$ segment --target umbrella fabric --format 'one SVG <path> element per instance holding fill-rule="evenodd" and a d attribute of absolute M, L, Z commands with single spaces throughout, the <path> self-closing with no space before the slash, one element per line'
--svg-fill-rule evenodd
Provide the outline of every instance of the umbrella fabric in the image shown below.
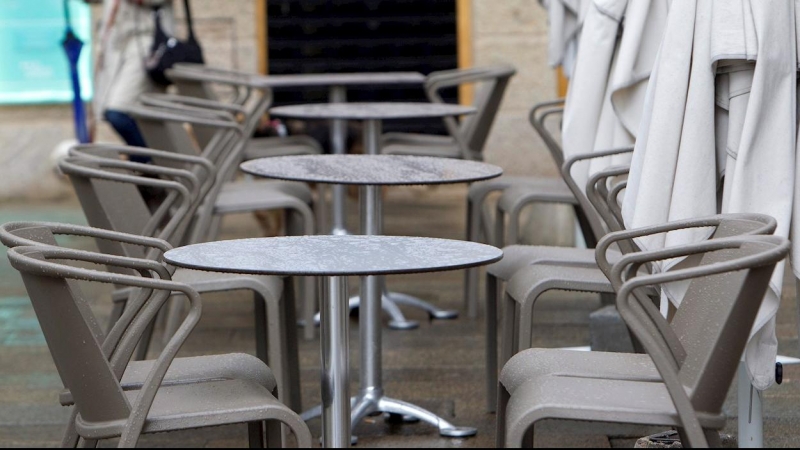
<path fill-rule="evenodd" d="M 565 158 L 581 154 L 633 145 L 640 117 L 642 113 L 647 85 L 667 18 L 668 0 L 593 0 L 587 10 L 582 30 L 575 69 L 566 100 L 562 134 Z M 594 160 L 589 164 L 578 165 L 573 171 L 573 175 L 580 186 L 584 186 L 590 174 L 612 165 L 629 163 L 628 155 Z"/>
<path fill-rule="evenodd" d="M 723 212 L 748 212 L 768 214 L 778 219 L 777 235 L 788 236 L 792 218 L 797 132 L 797 34 L 794 2 L 782 0 L 733 0 L 722 2 L 710 0 L 673 0 L 655 70 L 651 77 L 623 206 L 623 215 L 628 229 Z M 754 387 L 764 390 L 773 383 L 777 343 L 774 318 L 778 308 L 783 270 L 778 267 L 753 329 L 744 357 Z M 699 229 L 640 239 L 638 245 L 647 250 L 688 243 L 706 238 L 710 230 Z M 665 290 L 665 298 L 679 306 L 685 286 L 677 285 Z M 669 270 L 681 261 L 662 263 L 661 270 Z M 796 247 L 792 257 L 798 261 Z"/>
<path fill-rule="evenodd" d="M 548 62 L 551 67 L 562 67 L 567 78 L 571 78 L 577 53 L 578 42 L 586 8 L 591 0 L 540 0 L 540 4 L 547 10 L 549 28 L 548 37 L 549 41 L 548 48 Z"/>

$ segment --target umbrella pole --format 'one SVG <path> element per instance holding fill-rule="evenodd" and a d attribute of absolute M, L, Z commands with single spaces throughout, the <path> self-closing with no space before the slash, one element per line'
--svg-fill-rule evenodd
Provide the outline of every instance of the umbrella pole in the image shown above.
<path fill-rule="evenodd" d="M 740 362 L 738 377 L 738 442 L 739 448 L 763 448 L 763 415 L 762 392 L 752 386 L 749 380 L 749 375 L 744 362 Z"/>

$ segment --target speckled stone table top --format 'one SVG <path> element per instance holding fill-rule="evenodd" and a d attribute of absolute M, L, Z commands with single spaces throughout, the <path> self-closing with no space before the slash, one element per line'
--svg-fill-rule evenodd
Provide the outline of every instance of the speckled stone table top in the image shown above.
<path fill-rule="evenodd" d="M 241 164 L 241 168 L 244 172 L 267 178 L 306 182 L 354 185 L 415 185 L 448 184 L 474 182 L 498 177 L 503 174 L 500 167 L 485 163 L 464 160 L 430 157 L 395 155 L 304 155 L 298 156 L 270 157 L 247 161 Z"/>
<path fill-rule="evenodd" d="M 318 276 L 357 276 L 433 272 L 461 269 L 489 264 L 502 259 L 502 250 L 488 245 L 465 241 L 415 237 L 349 235 L 344 236 L 323 235 L 246 239 L 213 242 L 191 245 L 170 250 L 164 256 L 166 261 L 176 266 L 208 271 L 287 276 L 297 275 Z"/>
<path fill-rule="evenodd" d="M 395 72 L 304 74 L 266 75 L 254 74 L 223 70 L 217 70 L 200 65 L 188 64 L 179 64 L 169 71 L 189 79 L 214 81 L 222 83 L 240 84 L 257 88 L 267 87 L 271 88 L 313 86 L 342 86 L 365 85 L 416 84 L 424 84 L 425 76 L 418 72 Z"/>
<path fill-rule="evenodd" d="M 327 103 L 281 106 L 270 109 L 270 115 L 288 118 L 303 119 L 332 119 L 365 120 L 375 119 L 380 120 L 455 116 L 475 113 L 476 109 L 472 107 L 456 105 L 420 102 L 416 103 L 394 102 L 370 102 L 368 103 Z"/>

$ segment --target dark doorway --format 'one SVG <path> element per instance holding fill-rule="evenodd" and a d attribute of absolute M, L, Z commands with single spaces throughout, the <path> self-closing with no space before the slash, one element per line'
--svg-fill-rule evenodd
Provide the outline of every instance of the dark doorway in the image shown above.
<path fill-rule="evenodd" d="M 427 74 L 433 71 L 457 68 L 456 0 L 265 0 L 267 4 L 268 56 L 269 74 L 416 71 Z M 421 86 L 352 87 L 348 91 L 348 101 L 427 101 Z M 275 91 L 276 105 L 327 101 L 327 91 L 324 87 Z M 445 132 L 441 121 L 388 121 L 385 125 L 386 131 Z M 447 101 L 458 102 L 457 89 L 444 93 Z"/>

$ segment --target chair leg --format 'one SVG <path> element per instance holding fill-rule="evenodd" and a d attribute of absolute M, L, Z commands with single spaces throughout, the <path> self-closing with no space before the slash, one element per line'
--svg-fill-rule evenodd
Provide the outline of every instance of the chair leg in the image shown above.
<path fill-rule="evenodd" d="M 517 330 L 516 321 L 516 312 L 517 306 L 516 302 L 506 294 L 503 297 L 503 306 L 501 312 L 503 318 L 501 328 L 501 346 L 500 359 L 497 368 L 502 368 L 511 358 L 515 354 Z"/>
<path fill-rule="evenodd" d="M 284 429 L 288 427 L 283 427 L 281 423 L 277 421 L 271 420 L 264 423 L 266 430 L 266 448 L 286 448 L 285 441 L 285 434 L 288 434 L 288 429 Z"/>
<path fill-rule="evenodd" d="M 167 306 L 166 307 L 166 323 L 164 327 L 164 334 L 162 337 L 162 345 L 166 345 L 175 333 L 182 322 L 187 302 L 185 296 L 176 294 L 171 297 Z"/>
<path fill-rule="evenodd" d="M 68 424 L 67 422 L 67 427 L 62 438 L 61 447 L 64 448 L 74 448 L 78 447 L 80 437 L 77 433 L 75 426 L 75 422 L 78 413 L 76 408 L 73 405 Z"/>
<path fill-rule="evenodd" d="M 502 209 L 498 206 L 496 210 L 494 222 L 494 230 L 492 238 L 490 241 L 494 246 L 501 248 L 505 246 L 505 215 Z"/>
<path fill-rule="evenodd" d="M 264 441 L 263 422 L 257 421 L 259 422 L 248 422 L 248 432 L 249 448 L 264 448 Z"/>
<path fill-rule="evenodd" d="M 309 341 L 314 339 L 315 335 L 315 315 L 318 308 L 316 290 L 316 282 L 313 277 L 302 277 L 300 280 L 301 285 L 300 296 L 303 300 L 304 337 L 305 340 Z"/>
<path fill-rule="evenodd" d="M 301 396 L 298 341 L 296 322 L 296 303 L 293 286 L 291 280 L 287 278 L 284 283 L 284 297 L 282 302 L 280 302 L 280 321 L 285 325 L 282 342 L 284 359 L 283 364 L 288 392 L 288 406 L 295 412 L 301 412 Z M 308 280 L 314 281 L 314 278 L 307 277 Z"/>
<path fill-rule="evenodd" d="M 478 279 L 480 271 L 478 268 L 465 269 L 464 290 L 465 309 L 469 318 L 476 318 L 478 314 L 479 303 L 478 294 Z M 480 221 L 481 223 L 480 211 L 475 211 L 475 206 L 469 198 L 467 201 L 467 241 L 480 242 Z"/>
<path fill-rule="evenodd" d="M 155 327 L 155 321 L 151 321 L 151 322 L 144 331 L 140 341 L 137 346 L 132 357 L 133 361 L 142 361 L 146 359 L 152 339 Z"/>
<path fill-rule="evenodd" d="M 497 398 L 496 409 L 496 448 L 504 448 L 506 439 L 506 410 L 510 397 L 508 392 L 503 385 L 498 383 L 496 387 Z"/>
<path fill-rule="evenodd" d="M 521 445 L 522 448 L 533 448 L 534 438 L 534 434 L 535 424 L 531 424 L 526 432 L 524 433 L 523 438 Z"/>
<path fill-rule="evenodd" d="M 497 333 L 498 307 L 497 303 L 498 287 L 497 278 L 487 273 L 486 280 L 486 311 L 485 315 L 486 327 L 486 373 L 487 411 L 491 412 L 495 411 L 497 400 L 496 396 L 498 377 L 498 340 Z"/>
<path fill-rule="evenodd" d="M 718 430 L 709 429 L 705 429 L 704 432 L 707 441 L 710 448 L 722 448 L 722 444 L 719 432 Z"/>
<path fill-rule="evenodd" d="M 106 333 L 110 332 L 110 331 L 117 322 L 122 315 L 124 311 L 125 306 L 125 302 L 118 301 L 113 302 L 112 310 L 110 314 L 109 321 L 107 326 Z"/>
<path fill-rule="evenodd" d="M 519 244 L 519 237 L 520 217 L 522 208 L 515 208 L 513 211 L 509 212 L 508 223 L 508 231 L 507 235 L 506 240 L 510 245 Z"/>
<path fill-rule="evenodd" d="M 304 338 L 311 341 L 315 335 L 315 329 L 314 316 L 316 312 L 316 282 L 310 277 L 302 277 L 300 282 L 298 293 L 303 300 Z M 288 209 L 285 211 L 286 231 L 286 235 L 314 235 L 314 218 L 310 211 L 305 211 L 293 209 Z"/>
<path fill-rule="evenodd" d="M 265 299 L 259 293 L 254 291 L 253 295 L 254 305 L 255 335 L 256 356 L 269 366 L 268 352 L 269 342 L 267 331 L 267 317 Z"/>

